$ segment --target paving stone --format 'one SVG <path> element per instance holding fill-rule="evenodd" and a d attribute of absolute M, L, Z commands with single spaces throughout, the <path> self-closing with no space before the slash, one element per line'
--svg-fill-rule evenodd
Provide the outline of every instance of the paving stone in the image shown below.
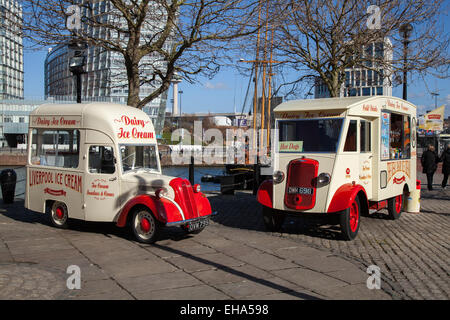
<path fill-rule="evenodd" d="M 277 270 L 272 272 L 279 277 L 285 279 L 298 285 L 305 288 L 312 289 L 313 291 L 317 291 L 323 289 L 341 287 L 348 285 L 344 282 L 336 279 L 319 272 L 314 271 L 301 268 L 291 268 L 293 269 Z"/>
<path fill-rule="evenodd" d="M 152 259 L 135 261 L 117 261 L 113 263 L 109 263 L 104 265 L 100 265 L 100 267 L 113 277 L 116 278 L 134 277 L 150 274 L 154 274 L 171 272 L 177 269 L 168 263 L 157 258 Z"/>
<path fill-rule="evenodd" d="M 230 297 L 223 293 L 213 288 L 206 285 L 202 285 L 198 286 L 194 286 L 181 288 L 162 290 L 153 291 L 137 292 L 135 296 L 139 299 L 154 300 L 216 300 L 221 300 L 230 299 Z"/>
<path fill-rule="evenodd" d="M 170 289 L 184 287 L 195 286 L 203 283 L 191 275 L 182 271 L 176 271 L 178 272 L 163 273 L 139 276 L 140 277 L 127 277 L 118 279 L 118 281 L 121 285 L 134 294 L 137 292 L 150 291 L 160 290 L 165 289 Z"/>
<path fill-rule="evenodd" d="M 296 267 L 296 265 L 284 259 L 265 253 L 254 252 L 249 254 L 240 256 L 239 258 L 244 261 L 248 263 L 258 267 L 264 270 L 269 270 L 267 271 L 275 270 L 291 268 Z"/>

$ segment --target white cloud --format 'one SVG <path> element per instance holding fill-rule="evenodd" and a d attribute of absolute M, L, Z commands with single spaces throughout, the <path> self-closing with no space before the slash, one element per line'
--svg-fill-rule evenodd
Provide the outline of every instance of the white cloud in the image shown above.
<path fill-rule="evenodd" d="M 220 82 L 214 83 L 207 81 L 204 85 L 205 88 L 211 90 L 225 90 L 229 89 L 228 85 L 226 83 Z"/>

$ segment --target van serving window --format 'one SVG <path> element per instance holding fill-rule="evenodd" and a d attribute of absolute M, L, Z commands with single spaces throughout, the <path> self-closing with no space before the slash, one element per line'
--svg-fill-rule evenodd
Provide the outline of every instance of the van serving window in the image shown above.
<path fill-rule="evenodd" d="M 31 162 L 35 165 L 50 166 L 66 168 L 77 168 L 79 163 L 79 156 L 80 134 L 80 130 L 57 130 L 33 129 L 31 139 L 32 147 Z"/>
<path fill-rule="evenodd" d="M 389 145 L 389 153 L 384 155 L 383 159 L 387 160 L 398 159 L 410 159 L 410 137 L 411 133 L 410 126 L 410 117 L 408 116 L 394 113 L 390 113 L 390 123 L 386 124 L 384 129 L 390 128 L 389 129 L 388 143 L 386 140 L 384 144 Z"/>

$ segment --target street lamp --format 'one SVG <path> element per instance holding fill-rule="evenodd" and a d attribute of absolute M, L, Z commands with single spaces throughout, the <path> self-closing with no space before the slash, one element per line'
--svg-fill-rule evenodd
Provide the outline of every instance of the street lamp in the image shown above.
<path fill-rule="evenodd" d="M 68 47 L 72 54 L 71 55 L 69 61 L 69 69 L 76 77 L 76 85 L 77 99 L 77 103 L 81 103 L 81 74 L 85 73 L 84 69 L 85 61 L 85 51 L 87 47 L 86 43 L 77 40 L 73 40 L 69 43 Z"/>
<path fill-rule="evenodd" d="M 403 99 L 407 101 L 407 54 L 408 44 L 410 43 L 409 39 L 411 35 L 413 28 L 411 24 L 407 23 L 400 26 L 399 31 L 400 34 L 403 39 L 404 50 L 403 55 L 404 55 L 403 76 Z"/>
<path fill-rule="evenodd" d="M 431 95 L 435 97 L 435 110 L 437 107 L 437 98 L 440 94 L 436 92 L 431 92 Z"/>

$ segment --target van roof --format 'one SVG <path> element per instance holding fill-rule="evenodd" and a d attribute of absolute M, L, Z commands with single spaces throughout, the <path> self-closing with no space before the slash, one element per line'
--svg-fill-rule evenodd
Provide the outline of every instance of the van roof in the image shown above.
<path fill-rule="evenodd" d="M 101 102 L 92 102 L 94 103 L 68 104 L 42 104 L 30 113 L 30 127 L 64 127 L 100 130 L 110 135 L 122 143 L 139 143 L 156 142 L 153 125 L 149 115 L 137 108 L 115 103 Z M 56 119 L 54 123 L 51 119 Z"/>
<path fill-rule="evenodd" d="M 348 109 L 354 106 L 374 100 L 382 98 L 386 99 L 393 100 L 401 101 L 410 105 L 416 107 L 409 102 L 402 99 L 396 97 L 386 96 L 377 96 L 365 97 L 357 96 L 359 97 L 333 98 L 307 99 L 303 100 L 295 100 L 287 101 L 277 106 L 274 110 L 274 112 L 304 111 L 327 110 L 343 110 Z"/>

